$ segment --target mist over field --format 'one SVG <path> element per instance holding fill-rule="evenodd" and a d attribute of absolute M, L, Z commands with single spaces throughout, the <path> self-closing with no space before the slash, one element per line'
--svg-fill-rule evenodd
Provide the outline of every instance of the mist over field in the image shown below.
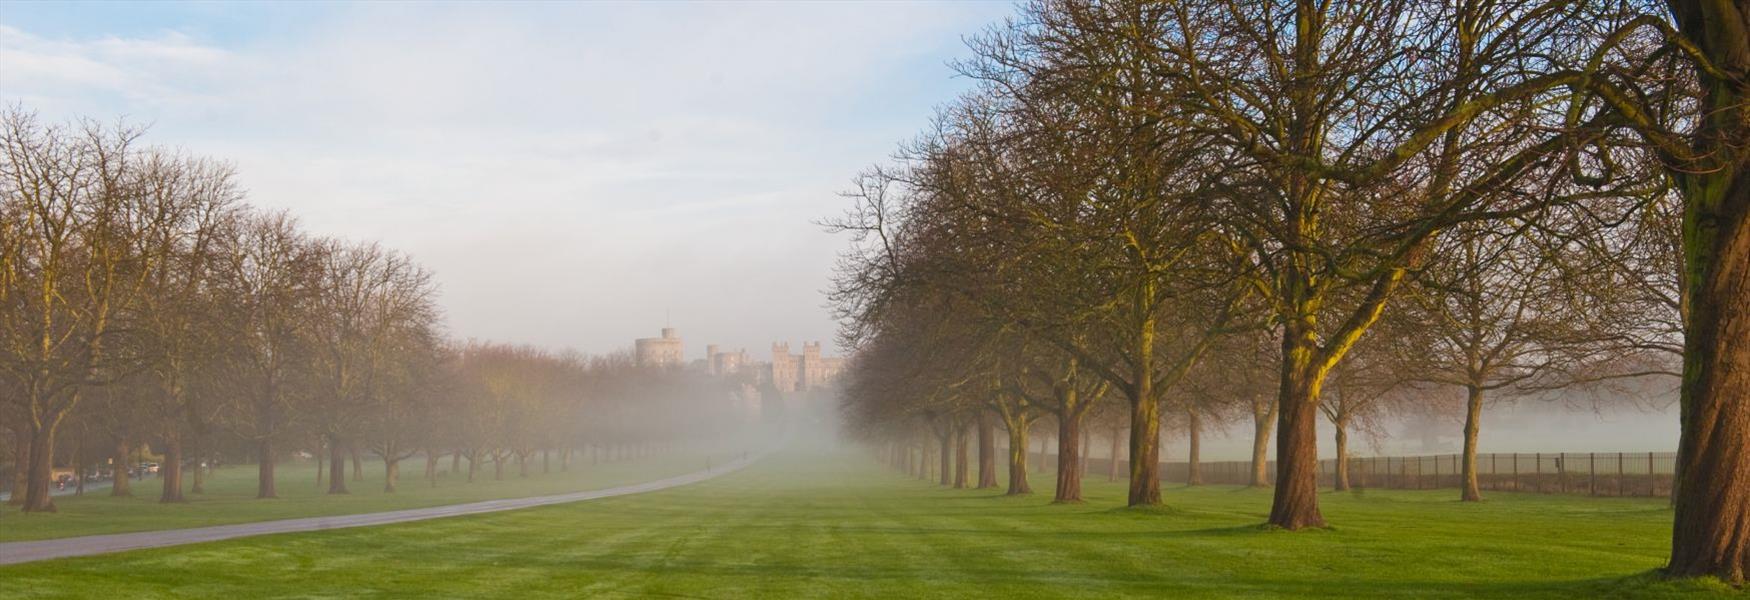
<path fill-rule="evenodd" d="M 31 2 L 0 0 L 0 599 L 121 597 L 1254 598 L 1740 598 L 1750 580 L 1750 0 L 1110 0 L 755 2 Z"/>

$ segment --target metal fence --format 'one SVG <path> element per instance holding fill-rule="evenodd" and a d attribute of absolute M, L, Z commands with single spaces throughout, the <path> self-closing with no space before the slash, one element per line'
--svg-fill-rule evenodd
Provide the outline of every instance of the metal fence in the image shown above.
<path fill-rule="evenodd" d="M 1483 490 L 1606 496 L 1668 497 L 1671 492 L 1675 462 L 1675 452 L 1602 452 L 1594 453 L 1508 453 L 1478 454 L 1478 486 Z M 1349 459 L 1349 483 L 1356 488 L 1419 489 L 1458 488 L 1461 484 L 1461 457 L 1458 453 L 1420 456 L 1357 457 Z M 1251 461 L 1205 461 L 1200 463 L 1201 480 L 1206 484 L 1248 485 L 1251 481 Z M 1189 469 L 1186 461 L 1168 461 L 1161 464 L 1163 480 L 1168 483 L 1187 483 Z M 1336 459 L 1319 460 L 1319 478 L 1321 487 L 1335 487 Z M 1109 458 L 1089 458 L 1086 475 L 1097 476 L 1109 472 Z M 1273 482 L 1277 472 L 1275 460 L 1267 463 L 1268 478 Z M 1055 455 L 1050 455 L 1043 468 L 1055 468 Z M 1119 478 L 1128 468 L 1127 461 L 1119 461 Z"/>

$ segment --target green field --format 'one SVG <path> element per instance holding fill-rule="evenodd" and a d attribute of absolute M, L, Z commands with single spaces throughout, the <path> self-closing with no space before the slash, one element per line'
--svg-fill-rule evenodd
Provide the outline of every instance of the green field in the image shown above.
<path fill-rule="evenodd" d="M 111 497 L 108 487 L 90 491 L 84 496 L 55 496 L 56 513 L 22 514 L 15 506 L 0 507 L 0 542 L 193 527 L 281 519 L 363 513 L 572 492 L 618 486 L 702 470 L 709 459 L 721 463 L 740 452 L 693 449 L 633 460 L 593 464 L 587 459 L 575 460 L 569 470 L 560 471 L 557 456 L 553 457 L 550 473 L 542 473 L 538 457 L 530 465 L 530 476 L 520 478 L 514 462 L 506 467 L 504 480 L 495 482 L 490 462 L 483 463 L 474 483 L 466 482 L 467 461 L 462 461 L 460 473 L 442 475 L 436 488 L 423 479 L 424 458 L 403 461 L 397 493 L 383 492 L 383 470 L 380 461 L 363 461 L 363 481 L 348 481 L 349 495 L 329 495 L 315 483 L 315 464 L 310 461 L 284 463 L 277 466 L 277 499 L 256 500 L 257 470 L 253 464 L 219 467 L 207 481 L 205 494 L 186 493 L 187 504 L 159 504 L 162 482 L 154 476 L 133 482 L 132 497 Z M 450 460 L 440 460 L 440 469 L 448 472 Z M 189 483 L 185 473 L 185 493 Z"/>
<path fill-rule="evenodd" d="M 860 455 L 794 451 L 775 455 L 740 473 L 675 490 L 551 507 L 350 530 L 269 536 L 184 547 L 0 567 L 0 596 L 27 598 L 144 597 L 460 598 L 681 597 L 1169 597 L 1592 598 L 1723 597 L 1739 593 L 1713 582 L 1666 583 L 1649 574 L 1665 556 L 1670 515 L 1662 500 L 1495 494 L 1482 504 L 1458 504 L 1450 490 L 1327 494 L 1323 500 L 1331 530 L 1292 533 L 1259 528 L 1270 502 L 1268 492 L 1229 488 L 1167 489 L 1165 510 L 1124 510 L 1121 485 L 1092 480 L 1086 505 L 1050 505 L 1048 495 L 1006 499 L 993 491 L 944 489 L 881 469 Z M 1034 487 L 1050 486 L 1043 474 Z"/>

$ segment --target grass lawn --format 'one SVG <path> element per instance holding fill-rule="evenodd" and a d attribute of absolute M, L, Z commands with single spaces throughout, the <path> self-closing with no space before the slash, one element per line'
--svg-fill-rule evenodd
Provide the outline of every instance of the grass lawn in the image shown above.
<path fill-rule="evenodd" d="M 1743 597 L 1714 582 L 1667 583 L 1648 575 L 1665 556 L 1670 515 L 1662 500 L 1494 494 L 1484 504 L 1458 504 L 1451 490 L 1326 494 L 1322 504 L 1333 529 L 1294 533 L 1261 529 L 1270 500 L 1268 492 L 1230 488 L 1166 489 L 1167 509 L 1123 510 L 1121 485 L 1092 480 L 1086 505 L 1050 505 L 1048 495 L 1009 499 L 989 490 L 949 490 L 884 471 L 861 456 L 823 451 L 788 451 L 732 476 L 668 491 L 551 507 L 350 530 L 278 535 L 173 548 L 0 567 L 0 596 L 27 598 L 144 597 L 169 598 L 298 597 L 302 598 L 845 597 L 1065 597 L 1582 598 Z M 1034 488 L 1050 488 L 1046 475 L 1035 475 Z"/>
<path fill-rule="evenodd" d="M 703 469 L 709 458 L 721 463 L 739 452 L 682 449 L 669 454 L 628 461 L 591 464 L 588 459 L 574 459 L 569 471 L 559 472 L 558 456 L 552 456 L 552 472 L 543 474 L 536 455 L 527 478 L 518 477 L 514 462 L 506 467 L 503 481 L 494 481 L 490 461 L 483 463 L 474 483 L 466 483 L 467 460 L 462 461 L 460 473 L 442 475 L 436 488 L 423 479 L 424 457 L 403 461 L 397 493 L 384 493 L 381 461 L 363 461 L 363 481 L 348 481 L 349 495 L 326 495 L 327 485 L 316 486 L 314 461 L 288 462 L 277 466 L 277 499 L 255 500 L 257 470 L 254 465 L 220 466 L 206 482 L 205 494 L 189 494 L 190 475 L 185 472 L 185 504 L 159 504 L 162 481 L 155 476 L 133 481 L 132 497 L 111 497 L 109 488 L 91 491 L 84 496 L 56 496 L 57 513 L 21 513 L 16 506 L 0 507 L 0 542 L 206 526 L 303 517 L 342 515 L 581 491 L 653 480 Z M 439 469 L 447 471 L 451 462 L 445 457 Z"/>

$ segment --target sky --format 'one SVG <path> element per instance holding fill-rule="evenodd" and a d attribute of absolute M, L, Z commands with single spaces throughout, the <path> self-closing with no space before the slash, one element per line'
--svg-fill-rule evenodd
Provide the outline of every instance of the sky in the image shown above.
<path fill-rule="evenodd" d="M 707 342 L 768 357 L 772 341 L 832 340 L 836 327 L 824 297 L 835 258 L 847 242 L 814 224 L 841 211 L 852 177 L 922 130 L 936 108 L 969 86 L 947 63 L 966 56 L 965 39 L 1013 12 L 1009 2 L 644 3 L 42 3 L 0 2 L 0 100 L 57 121 L 80 117 L 149 125 L 148 142 L 233 162 L 252 205 L 290 211 L 313 234 L 381 243 L 411 255 L 435 274 L 451 335 L 604 353 L 621 349 L 669 324 L 680 329 L 690 358 L 701 358 Z"/>

